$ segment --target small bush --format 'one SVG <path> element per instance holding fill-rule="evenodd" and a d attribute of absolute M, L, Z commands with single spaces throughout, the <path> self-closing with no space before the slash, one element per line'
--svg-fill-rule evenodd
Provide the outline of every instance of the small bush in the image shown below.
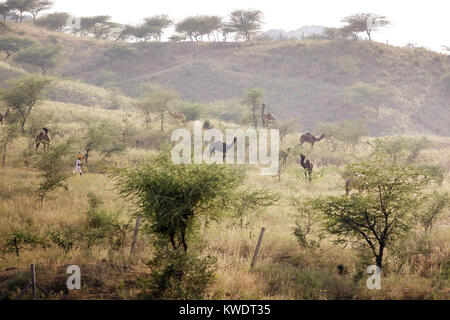
<path fill-rule="evenodd" d="M 209 256 L 201 258 L 192 253 L 185 252 L 182 249 L 173 251 L 164 251 L 160 250 L 152 260 L 148 264 L 152 271 L 149 278 L 141 279 L 141 287 L 144 292 L 141 296 L 146 299 L 200 299 L 204 298 L 208 288 L 212 283 L 214 279 L 216 259 Z"/>

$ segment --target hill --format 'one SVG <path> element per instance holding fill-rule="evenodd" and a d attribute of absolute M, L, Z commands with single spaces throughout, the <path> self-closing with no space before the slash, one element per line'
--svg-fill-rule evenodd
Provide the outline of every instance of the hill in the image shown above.
<path fill-rule="evenodd" d="M 418 48 L 400 48 L 370 41 L 338 41 L 316 40 L 268 42 L 247 44 L 219 43 L 197 43 L 183 42 L 126 44 L 134 52 L 132 56 L 121 57 L 111 62 L 105 62 L 104 52 L 115 44 L 89 39 L 81 39 L 70 35 L 45 31 L 29 25 L 10 25 L 10 32 L 22 34 L 45 41 L 51 36 L 65 47 L 66 63 L 54 71 L 61 76 L 111 88 L 119 88 L 124 94 L 134 97 L 138 94 L 137 87 L 144 82 L 155 82 L 169 86 L 180 92 L 184 99 L 205 103 L 242 97 L 247 89 L 257 87 L 264 89 L 264 99 L 269 111 L 278 119 L 300 118 L 301 130 L 313 130 L 317 122 L 331 122 L 359 118 L 365 119 L 372 135 L 403 133 L 429 133 L 448 136 L 450 132 L 448 121 L 450 114 L 448 88 L 444 80 L 450 69 L 450 56 Z M 360 87 L 368 89 L 368 97 L 358 97 Z M 377 96 L 371 96 L 371 89 L 380 91 Z M 101 80 L 107 75 L 108 81 Z"/>

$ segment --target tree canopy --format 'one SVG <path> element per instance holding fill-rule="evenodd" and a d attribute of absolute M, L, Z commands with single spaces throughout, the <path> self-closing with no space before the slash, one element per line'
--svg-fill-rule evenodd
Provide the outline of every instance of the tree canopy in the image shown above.
<path fill-rule="evenodd" d="M 0 90 L 0 100 L 4 101 L 5 105 L 18 115 L 22 132 L 23 134 L 25 131 L 25 123 L 32 110 L 39 101 L 43 99 L 43 95 L 44 89 L 48 87 L 52 80 L 47 77 L 34 75 L 31 75 L 11 80 L 7 82 L 8 88 Z"/>

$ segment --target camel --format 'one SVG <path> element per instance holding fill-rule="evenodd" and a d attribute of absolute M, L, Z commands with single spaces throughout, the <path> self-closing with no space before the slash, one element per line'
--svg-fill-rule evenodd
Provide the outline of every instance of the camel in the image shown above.
<path fill-rule="evenodd" d="M 271 113 L 264 113 L 265 107 L 266 109 L 266 105 L 263 103 L 261 107 L 262 109 L 261 114 L 262 118 L 262 122 L 263 128 L 269 127 L 269 124 L 273 123 L 275 126 L 276 128 L 276 120 L 272 115 Z"/>
<path fill-rule="evenodd" d="M 47 128 L 43 128 L 43 132 L 39 132 L 41 133 L 36 137 L 36 150 L 37 152 L 40 145 L 41 144 L 42 144 L 44 149 L 44 153 L 46 151 L 46 147 L 49 146 L 50 142 L 50 140 L 48 134 L 49 130 Z"/>
<path fill-rule="evenodd" d="M 237 141 L 237 137 L 235 137 L 232 143 L 229 145 L 220 141 L 216 141 L 211 144 L 209 148 L 210 157 L 215 151 L 218 151 L 223 153 L 223 159 L 227 158 L 226 157 L 226 152 L 232 148 L 233 148 Z"/>
<path fill-rule="evenodd" d="M 300 162 L 301 166 L 305 169 L 304 175 L 305 173 L 305 178 L 309 181 L 313 180 L 312 179 L 313 164 L 310 160 L 306 160 L 306 163 L 305 160 L 305 155 L 301 154 L 300 153 L 300 158 L 301 158 Z"/>
<path fill-rule="evenodd" d="M 282 162 L 282 164 L 286 169 L 287 159 L 288 158 L 291 148 L 287 148 L 286 150 L 281 150 L 280 153 L 280 159 Z"/>
<path fill-rule="evenodd" d="M 308 133 L 302 135 L 300 139 L 300 145 L 301 147 L 303 143 L 307 142 L 311 144 L 311 149 L 313 149 L 314 143 L 317 142 L 321 141 L 325 136 L 323 133 L 319 138 L 317 138 L 313 135 L 308 132 Z"/>
<path fill-rule="evenodd" d="M 362 192 L 363 189 L 362 184 L 362 175 L 358 174 L 355 174 L 355 176 L 350 178 L 346 180 L 345 187 L 346 194 L 347 196 L 349 195 L 351 190 L 356 188 L 359 191 L 357 192 Z"/>
<path fill-rule="evenodd" d="M 169 115 L 173 118 L 177 120 L 179 120 L 184 123 L 186 122 L 186 119 L 183 113 L 179 112 L 173 112 L 169 110 L 168 111 Z"/>

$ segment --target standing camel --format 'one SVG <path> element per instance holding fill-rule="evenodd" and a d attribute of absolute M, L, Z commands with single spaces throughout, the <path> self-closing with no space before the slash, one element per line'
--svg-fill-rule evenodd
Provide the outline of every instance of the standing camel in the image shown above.
<path fill-rule="evenodd" d="M 269 124 L 274 124 L 276 128 L 276 120 L 272 115 L 271 113 L 264 113 L 264 111 L 266 107 L 267 106 L 263 103 L 261 107 L 261 111 L 262 121 L 263 128 L 269 127 Z"/>
<path fill-rule="evenodd" d="M 216 141 L 211 144 L 209 148 L 210 157 L 215 151 L 223 152 L 223 159 L 227 158 L 226 157 L 226 152 L 232 148 L 233 148 L 237 141 L 237 137 L 235 137 L 233 141 L 230 145 L 228 145 L 225 143 L 220 141 Z"/>
<path fill-rule="evenodd" d="M 44 153 L 46 151 L 46 147 L 49 146 L 50 142 L 50 140 L 48 134 L 49 130 L 47 128 L 43 128 L 43 130 L 36 138 L 36 150 L 37 152 L 39 147 L 41 143 L 42 144 L 44 149 Z"/>
<path fill-rule="evenodd" d="M 319 138 L 317 138 L 313 135 L 308 132 L 308 133 L 302 135 L 300 139 L 300 145 L 301 147 L 303 143 L 307 142 L 311 144 L 311 149 L 313 149 L 314 143 L 317 142 L 321 141 L 325 136 L 323 133 Z"/>
<path fill-rule="evenodd" d="M 304 169 L 305 178 L 309 181 L 313 180 L 312 179 L 313 164 L 310 160 L 306 160 L 305 162 L 305 155 L 301 154 L 300 155 L 300 159 L 301 157 L 300 163 L 301 165 Z"/>

